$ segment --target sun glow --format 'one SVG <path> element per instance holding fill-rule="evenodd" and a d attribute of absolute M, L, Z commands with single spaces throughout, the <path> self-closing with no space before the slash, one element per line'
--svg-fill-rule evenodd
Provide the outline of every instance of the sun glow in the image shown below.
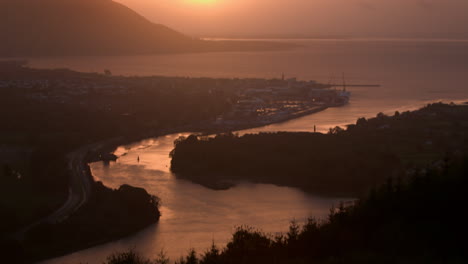
<path fill-rule="evenodd" d="M 186 0 L 187 3 L 199 5 L 211 5 L 215 4 L 219 2 L 219 0 Z"/>

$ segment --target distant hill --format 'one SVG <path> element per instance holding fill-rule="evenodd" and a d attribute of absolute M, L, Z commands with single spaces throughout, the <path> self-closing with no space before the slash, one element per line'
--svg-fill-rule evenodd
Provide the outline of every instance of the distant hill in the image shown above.
<path fill-rule="evenodd" d="M 199 40 L 191 38 L 160 24 L 155 24 L 123 5 L 109 0 L 0 0 L 0 57 L 54 56 L 107 55 L 127 55 L 161 53 L 233 50 L 273 49 L 284 48 L 284 45 L 261 42 L 212 42 Z"/>

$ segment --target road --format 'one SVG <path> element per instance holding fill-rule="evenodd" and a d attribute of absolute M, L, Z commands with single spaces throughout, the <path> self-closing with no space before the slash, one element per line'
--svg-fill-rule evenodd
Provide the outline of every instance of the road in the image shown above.
<path fill-rule="evenodd" d="M 72 152 L 67 155 L 70 181 L 67 200 L 65 202 L 62 206 L 51 214 L 21 229 L 12 236 L 18 240 L 22 240 L 28 231 L 40 224 L 46 223 L 53 224 L 62 222 L 68 218 L 85 204 L 90 198 L 92 190 L 92 177 L 89 173 L 89 167 L 85 160 L 86 155 L 90 151 L 95 151 L 99 149 L 104 145 L 120 139 L 119 137 L 112 139 L 97 143 L 84 146 Z"/>
<path fill-rule="evenodd" d="M 82 147 L 67 155 L 68 161 L 68 168 L 70 172 L 70 181 L 68 197 L 65 203 L 58 209 L 50 215 L 44 218 L 39 222 L 52 223 L 58 223 L 66 220 L 69 216 L 75 212 L 84 204 L 88 201 L 91 194 L 92 179 L 88 172 L 89 171 L 88 166 L 85 161 L 85 157 L 88 152 L 96 147 L 95 144 Z"/>

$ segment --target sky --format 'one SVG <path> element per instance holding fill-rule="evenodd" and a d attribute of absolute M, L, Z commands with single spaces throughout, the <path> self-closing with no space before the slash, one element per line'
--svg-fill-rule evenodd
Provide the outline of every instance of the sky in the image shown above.
<path fill-rule="evenodd" d="M 164 24 L 183 33 L 194 36 L 226 37 L 233 36 L 282 36 L 345 37 L 425 37 L 468 38 L 468 0 L 114 0 L 126 5 L 154 22 Z"/>

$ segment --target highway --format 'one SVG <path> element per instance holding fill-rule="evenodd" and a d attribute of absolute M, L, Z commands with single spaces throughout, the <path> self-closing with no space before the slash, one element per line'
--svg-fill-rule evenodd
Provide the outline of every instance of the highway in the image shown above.
<path fill-rule="evenodd" d="M 44 223 L 54 224 L 62 222 L 68 218 L 85 204 L 90 198 L 92 191 L 92 175 L 89 175 L 89 167 L 85 160 L 86 156 L 89 151 L 96 151 L 104 145 L 116 140 L 120 138 L 115 138 L 101 142 L 84 146 L 68 154 L 67 156 L 70 181 L 67 199 L 63 205 L 51 214 L 36 221 L 21 229 L 12 236 L 18 240 L 22 240 L 27 232 L 38 225 Z"/>
<path fill-rule="evenodd" d="M 54 223 L 58 223 L 65 220 L 87 202 L 91 194 L 92 179 L 90 174 L 88 175 L 89 168 L 85 161 L 85 157 L 88 152 L 96 147 L 95 145 L 88 145 L 90 146 L 85 146 L 67 155 L 68 161 L 68 168 L 70 172 L 70 181 L 68 197 L 65 203 L 58 209 L 50 215 L 44 218 L 39 222 Z"/>

